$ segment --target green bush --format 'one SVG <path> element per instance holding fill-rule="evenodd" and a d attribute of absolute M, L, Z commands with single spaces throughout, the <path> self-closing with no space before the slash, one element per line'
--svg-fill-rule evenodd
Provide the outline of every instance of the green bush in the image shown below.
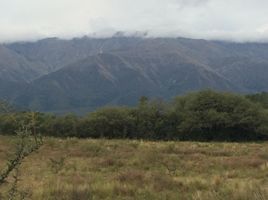
<path fill-rule="evenodd" d="M 177 112 L 181 120 L 182 121 L 178 124 L 177 131 L 178 135 L 180 135 L 182 139 L 194 139 L 213 140 L 218 139 L 225 140 L 236 140 L 256 138 L 261 137 L 260 129 L 264 123 L 265 114 L 263 114 L 263 109 L 259 106 L 249 101 L 245 97 L 228 93 L 219 93 L 211 91 L 202 91 L 202 92 L 190 94 L 183 97 L 178 97 L 174 102 L 175 111 Z"/>
<path fill-rule="evenodd" d="M 249 96 L 245 96 L 228 93 L 216 92 L 208 90 L 177 97 L 169 104 L 160 100 L 149 101 L 145 96 L 141 98 L 139 104 L 135 107 L 109 107 L 100 109 L 85 116 L 80 117 L 70 114 L 63 116 L 58 116 L 50 114 L 36 113 L 36 125 L 38 131 L 45 135 L 60 137 L 80 137 L 103 138 L 127 138 L 161 140 L 171 140 L 175 139 L 186 140 L 227 140 L 232 141 L 268 139 L 268 110 L 260 103 L 252 100 Z M 15 113 L 10 113 L 0 114 L 0 134 L 14 134 L 20 124 L 24 124 L 31 119 L 31 113 L 25 112 L 19 112 Z M 261 93 L 261 99 L 264 99 Z"/>
<path fill-rule="evenodd" d="M 83 118 L 79 124 L 79 130 L 82 137 L 92 137 L 97 138 L 99 137 L 104 138 L 102 137 L 109 138 L 127 138 L 132 137 L 134 129 L 134 120 L 130 113 L 131 109 L 125 108 L 115 107 L 113 108 L 104 108 L 89 114 L 89 115 Z"/>

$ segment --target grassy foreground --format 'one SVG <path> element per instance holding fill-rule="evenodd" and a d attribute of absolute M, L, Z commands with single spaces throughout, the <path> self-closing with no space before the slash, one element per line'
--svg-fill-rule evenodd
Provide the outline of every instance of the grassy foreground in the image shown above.
<path fill-rule="evenodd" d="M 18 184 L 18 191 L 26 193 L 27 199 L 62 200 L 113 199 L 121 200 L 135 199 L 184 200 L 216 200 L 220 199 L 245 200 L 260 200 L 268 199 L 268 143 L 209 143 L 187 142 L 153 142 L 122 140 L 89 140 L 69 139 L 63 140 L 50 138 L 46 138 L 45 143 L 39 151 L 26 159 L 20 169 L 20 178 Z M 2 169 L 14 142 L 15 138 L 0 136 L 0 166 Z M 2 196 L 11 187 L 6 184 L 0 190 Z"/>

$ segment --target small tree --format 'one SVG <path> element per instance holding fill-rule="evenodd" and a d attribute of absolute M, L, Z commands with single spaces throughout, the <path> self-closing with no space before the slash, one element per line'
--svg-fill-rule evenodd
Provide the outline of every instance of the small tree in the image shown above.
<path fill-rule="evenodd" d="M 13 117 L 14 123 L 19 124 L 19 129 L 15 131 L 17 143 L 16 141 L 15 151 L 10 155 L 5 167 L 0 171 L 0 187 L 6 182 L 9 177 L 13 178 L 13 182 L 9 191 L 8 195 L 8 199 L 15 199 L 20 196 L 21 198 L 24 194 L 19 192 L 17 188 L 18 177 L 19 173 L 19 168 L 23 161 L 30 155 L 35 152 L 40 148 L 43 143 L 42 138 L 37 132 L 36 125 L 36 114 L 32 112 L 33 113 L 29 113 L 29 120 L 21 121 L 17 121 L 17 119 Z M 1 113 L 9 114 L 10 110 L 10 106 L 5 103 L 1 103 L 0 106 Z"/>

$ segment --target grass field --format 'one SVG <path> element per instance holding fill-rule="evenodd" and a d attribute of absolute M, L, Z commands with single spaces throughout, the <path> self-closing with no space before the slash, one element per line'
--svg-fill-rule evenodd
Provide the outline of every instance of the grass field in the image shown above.
<path fill-rule="evenodd" d="M 133 199 L 186 200 L 216 200 L 220 199 L 245 200 L 268 200 L 268 143 L 209 143 L 187 142 L 155 142 L 120 140 L 89 140 L 69 139 L 65 140 L 46 138 L 45 143 L 38 152 L 33 154 L 24 161 L 20 169 L 18 187 L 19 192 L 25 192 L 27 199 L 76 200 L 98 199 L 123 200 Z M 15 138 L 0 136 L 0 168 L 4 166 L 8 153 L 12 152 Z M 0 189 L 3 198 L 10 185 L 6 183 Z"/>

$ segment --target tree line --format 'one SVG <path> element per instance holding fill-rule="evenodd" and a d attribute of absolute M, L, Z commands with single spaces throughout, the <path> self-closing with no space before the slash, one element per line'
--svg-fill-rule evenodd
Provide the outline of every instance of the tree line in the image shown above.
<path fill-rule="evenodd" d="M 98 138 L 137 139 L 160 140 L 194 140 L 209 141 L 213 140 L 232 141 L 257 140 L 264 140 L 268 139 L 268 112 L 267 107 L 268 97 L 267 93 L 243 96 L 237 94 L 218 92 L 207 90 L 176 97 L 171 102 L 165 102 L 161 100 L 150 100 L 145 97 L 141 97 L 137 106 L 133 107 L 107 107 L 99 109 L 84 116 L 77 116 L 73 114 L 67 114 L 63 116 L 57 116 L 52 114 L 42 113 L 36 113 L 36 122 L 35 126 L 42 135 L 60 137 Z M 31 114 L 27 112 L 12 112 L 12 113 L 0 115 L 0 134 L 14 134 L 20 123 L 14 123 L 14 118 L 21 123 L 28 123 L 31 119 Z"/>

